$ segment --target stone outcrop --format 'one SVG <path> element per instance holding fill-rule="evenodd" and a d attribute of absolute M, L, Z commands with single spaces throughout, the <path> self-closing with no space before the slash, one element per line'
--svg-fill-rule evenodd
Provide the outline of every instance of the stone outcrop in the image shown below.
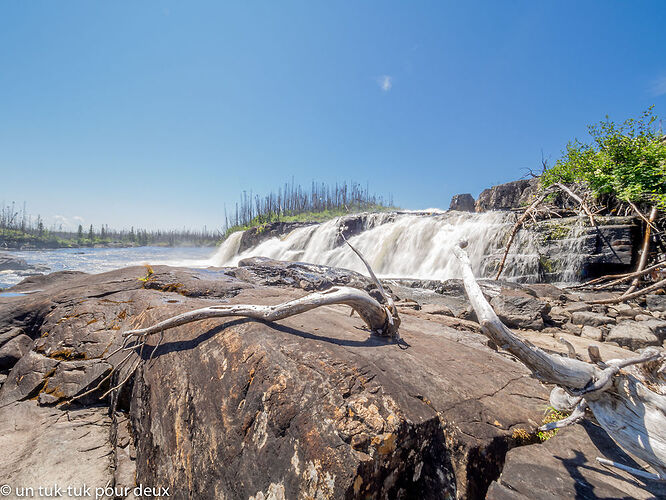
<path fill-rule="evenodd" d="M 483 191 L 481 193 L 476 201 L 475 207 L 477 212 L 482 212 L 492 210 L 507 210 L 528 205 L 532 196 L 538 191 L 538 179 L 524 179 L 494 186 Z"/>
<path fill-rule="evenodd" d="M 450 203 L 449 210 L 452 210 L 468 212 L 475 212 L 475 201 L 472 195 L 468 193 L 462 194 L 457 194 L 453 196 Z"/>
<path fill-rule="evenodd" d="M 649 319 L 641 321 L 623 321 L 611 328 L 605 340 L 609 342 L 615 342 L 620 345 L 634 350 L 649 346 L 661 346 L 664 340 L 666 333 L 666 321 L 655 319 Z"/>
<path fill-rule="evenodd" d="M 126 353 L 103 359 L 120 345 L 123 330 L 146 326 L 178 313 L 218 303 L 275 304 L 341 283 L 372 291 L 372 286 L 364 276 L 347 270 L 250 258 L 236 268 L 193 270 L 162 266 L 134 267 L 93 276 L 79 273 L 58 273 L 26 279 L 12 291 L 36 291 L 30 295 L 0 298 L 0 348 L 15 353 L 5 358 L 0 391 L 0 424 L 15 418 L 38 419 L 47 427 L 66 420 L 66 412 L 82 411 L 93 418 L 99 409 L 104 434 L 92 433 L 94 443 L 70 448 L 61 456 L 66 463 L 91 462 L 93 480 L 118 485 L 168 487 L 172 498 L 483 498 L 491 482 L 499 478 L 498 486 L 518 484 L 522 475 L 503 463 L 538 440 L 535 431 L 548 404 L 548 389 L 536 381 L 522 365 L 495 351 L 469 315 L 459 280 L 387 282 L 402 311 L 402 346 L 371 335 L 357 316 L 350 317 L 347 306 L 325 307 L 272 324 L 239 318 L 200 321 L 166 331 L 164 341 L 148 361 L 157 338 L 150 338 L 144 353 L 131 353 L 132 359 L 144 358 L 133 378 L 101 403 L 96 399 L 110 384 L 76 404 L 66 405 L 67 399 L 95 386 Z M 520 332 L 550 351 L 564 349 L 555 339 L 564 336 L 585 356 L 584 338 L 567 334 L 549 312 L 555 306 L 563 322 L 579 309 L 576 296 L 551 285 L 525 286 L 507 282 L 484 281 L 481 286 L 498 310 L 505 307 L 528 326 L 540 318 L 544 329 Z M 62 449 L 68 434 L 59 439 L 47 431 L 32 435 L 31 449 Z M 0 471 L 17 470 L 16 478 L 27 478 L 21 460 L 32 460 L 27 452 L 0 457 Z M 632 352 L 604 343 L 600 347 L 603 358 L 630 356 Z M 10 445 L 27 437 L 2 435 L 0 445 Z M 566 483 L 559 499 L 574 495 L 574 483 Z M 539 317 L 523 317 L 531 306 L 538 306 Z M 521 303 L 499 303 L 497 297 L 516 297 Z M 565 441 L 558 453 L 570 453 L 573 445 Z M 126 370 L 114 376 L 114 385 L 127 376 Z M 602 306 L 593 313 L 620 313 Z M 539 467 L 538 453 L 530 457 L 532 467 Z M 603 446 L 614 446 L 606 435 Z M 585 461 L 594 460 L 584 449 Z M 544 465 L 551 455 L 544 451 Z"/>
<path fill-rule="evenodd" d="M 481 498 L 491 479 L 499 474 L 505 451 L 516 445 L 515 428 L 533 434 L 547 400 L 547 391 L 520 366 L 488 349 L 484 338 L 415 316 L 404 322 L 401 331 L 408 348 L 369 335 L 358 316 L 350 318 L 346 307 L 318 309 L 274 325 L 241 319 L 198 322 L 171 330 L 153 359 L 142 366 L 120 395 L 112 401 L 112 436 L 118 434 L 117 419 L 128 410 L 137 482 L 170 488 L 173 498 L 219 496 L 242 498 L 283 491 L 285 498 L 304 496 L 334 498 L 359 495 Z M 259 271 L 267 264 L 259 262 L 239 274 L 237 269 L 196 271 L 155 266 L 152 273 L 140 266 L 98 275 L 55 275 L 27 280 L 13 290 L 44 290 L 23 297 L 3 298 L 0 308 L 3 344 L 24 334 L 33 340 L 31 350 L 12 366 L 0 391 L 0 405 L 15 405 L 34 400 L 43 407 L 51 407 L 96 384 L 111 366 L 100 358 L 117 347 L 123 330 L 211 303 L 275 303 L 303 295 L 304 288 L 315 289 L 323 279 L 314 270 L 285 277 L 284 284 L 267 286 L 275 277 Z M 113 463 L 122 462 L 128 445 L 112 439 L 104 444 L 114 450 Z M 297 287 L 286 284 L 293 276 Z"/>
<path fill-rule="evenodd" d="M 239 252 L 242 252 L 268 239 L 285 235 L 296 229 L 313 225 L 315 223 L 289 222 L 271 222 L 258 226 L 252 227 L 243 232 L 239 246 Z"/>
<path fill-rule="evenodd" d="M 5 254 L 4 251 L 0 251 L 0 272 L 5 271 L 9 271 L 14 275 L 22 277 L 34 276 L 48 271 L 49 267 L 42 265 L 31 265 L 24 259 L 9 254 Z"/>

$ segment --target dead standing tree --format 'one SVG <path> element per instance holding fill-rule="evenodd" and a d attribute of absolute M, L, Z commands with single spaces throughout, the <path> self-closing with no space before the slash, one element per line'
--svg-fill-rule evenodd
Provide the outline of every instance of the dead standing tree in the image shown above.
<path fill-rule="evenodd" d="M 666 385 L 663 376 L 665 356 L 660 349 L 646 349 L 639 357 L 631 359 L 602 361 L 594 350 L 590 353 L 596 364 L 587 363 L 571 357 L 552 355 L 521 339 L 502 323 L 484 296 L 473 274 L 469 258 L 464 250 L 467 242 L 461 242 L 453 251 L 461 264 L 464 286 L 470 302 L 479 320 L 482 332 L 498 346 L 513 354 L 541 380 L 556 385 L 551 394 L 551 403 L 556 409 L 573 411 L 569 417 L 552 425 L 544 426 L 544 430 L 570 425 L 584 418 L 586 408 L 590 408 L 599 423 L 621 448 L 650 464 L 657 473 L 653 474 L 602 459 L 597 459 L 602 463 L 626 470 L 633 474 L 652 479 L 666 481 Z"/>

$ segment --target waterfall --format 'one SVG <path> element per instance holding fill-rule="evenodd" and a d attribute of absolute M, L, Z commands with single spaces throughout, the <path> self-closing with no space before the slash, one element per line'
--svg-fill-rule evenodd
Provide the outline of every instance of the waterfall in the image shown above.
<path fill-rule="evenodd" d="M 482 277 L 492 277 L 503 252 L 507 234 L 515 221 L 515 215 L 505 212 L 468 213 L 452 211 L 430 215 L 419 213 L 388 213 L 368 214 L 362 215 L 362 227 L 355 226 L 354 235 L 349 238 L 350 243 L 362 253 L 379 276 L 387 278 L 446 279 L 460 277 L 459 266 L 452 251 L 453 246 L 463 238 L 469 242 L 467 249 L 476 275 Z M 239 253 L 241 233 L 234 233 L 223 243 L 209 263 L 216 266 L 236 266 L 241 259 L 259 256 L 280 260 L 306 262 L 350 269 L 365 273 L 364 266 L 353 252 L 340 242 L 338 235 L 340 227 L 354 220 L 358 222 L 359 216 L 346 216 L 315 225 L 298 228 L 285 235 L 264 240 L 255 246 Z M 515 239 L 505 267 L 504 278 L 525 281 L 539 281 L 543 272 L 543 259 L 538 240 L 531 231 L 521 230 Z M 557 269 L 563 276 L 555 281 L 572 280 L 577 272 L 575 259 L 562 259 L 562 267 Z M 569 252 L 576 256 L 575 246 L 580 238 L 572 237 Z"/>

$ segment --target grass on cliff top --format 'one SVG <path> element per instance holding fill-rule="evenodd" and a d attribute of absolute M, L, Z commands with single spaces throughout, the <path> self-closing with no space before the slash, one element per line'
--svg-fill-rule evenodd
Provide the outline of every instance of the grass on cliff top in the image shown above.
<path fill-rule="evenodd" d="M 266 217 L 256 217 L 246 225 L 238 225 L 228 228 L 225 233 L 224 240 L 233 233 L 239 231 L 244 231 L 254 227 L 258 227 L 260 232 L 268 223 L 277 222 L 324 222 L 341 216 L 367 212 L 386 212 L 400 209 L 397 207 L 389 207 L 378 205 L 372 205 L 361 208 L 350 210 L 339 209 L 335 210 L 326 210 L 315 212 L 308 212 L 292 215 L 284 215 L 266 220 Z"/>

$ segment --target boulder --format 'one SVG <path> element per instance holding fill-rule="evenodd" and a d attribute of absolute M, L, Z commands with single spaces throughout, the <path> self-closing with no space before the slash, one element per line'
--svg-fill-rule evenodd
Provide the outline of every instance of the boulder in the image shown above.
<path fill-rule="evenodd" d="M 654 311 L 665 312 L 666 310 L 666 295 L 649 294 L 645 296 L 647 307 L 650 311 Z"/>
<path fill-rule="evenodd" d="M 467 212 L 475 212 L 475 201 L 472 195 L 468 193 L 462 194 L 457 194 L 453 196 L 450 205 L 449 210 L 453 210 Z"/>
<path fill-rule="evenodd" d="M 581 333 L 581 337 L 588 338 L 595 341 L 603 341 L 603 331 L 599 328 L 591 326 L 583 326 Z"/>
<path fill-rule="evenodd" d="M 10 368 L 24 355 L 29 351 L 33 341 L 30 337 L 24 334 L 20 334 L 17 336 L 12 338 L 0 347 L 0 371 Z"/>
<path fill-rule="evenodd" d="M 490 303 L 498 316 L 507 326 L 516 328 L 541 330 L 544 326 L 544 318 L 550 307 L 547 303 L 527 293 L 517 290 L 503 290 L 501 294 L 491 299 Z"/>
<path fill-rule="evenodd" d="M 649 346 L 661 346 L 666 332 L 666 321 L 656 319 L 652 319 L 638 322 L 634 321 L 623 321 L 612 327 L 606 337 L 606 342 L 615 342 L 621 346 L 624 346 L 634 350 Z"/>
<path fill-rule="evenodd" d="M 585 311 L 591 311 L 591 306 L 584 302 L 574 302 L 567 304 L 562 308 L 566 311 L 571 314 L 578 312 Z"/>
<path fill-rule="evenodd" d="M 599 326 L 611 324 L 615 324 L 615 320 L 612 318 L 603 314 L 587 311 L 577 311 L 572 314 L 571 322 L 577 325 L 590 326 Z"/>

